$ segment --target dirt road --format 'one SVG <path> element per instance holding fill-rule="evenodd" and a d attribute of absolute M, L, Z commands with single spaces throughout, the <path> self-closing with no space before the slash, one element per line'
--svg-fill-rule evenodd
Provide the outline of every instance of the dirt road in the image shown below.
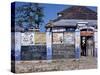
<path fill-rule="evenodd" d="M 47 62 L 46 60 L 42 60 L 41 62 L 41 60 L 33 61 L 16 61 L 16 65 L 15 63 L 16 66 L 15 71 L 16 69 L 16 73 L 31 72 L 39 72 L 44 71 L 42 72 L 47 71 L 62 71 L 66 70 L 64 71 L 70 70 L 85 69 L 96 69 L 97 67 L 97 58 L 91 57 L 81 57 L 80 60 L 70 59 L 60 59 L 49 61 Z"/>

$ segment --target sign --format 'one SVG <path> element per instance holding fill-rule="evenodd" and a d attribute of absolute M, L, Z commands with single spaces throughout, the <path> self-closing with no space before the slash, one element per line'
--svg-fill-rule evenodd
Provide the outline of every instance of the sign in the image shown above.
<path fill-rule="evenodd" d="M 65 32 L 64 35 L 64 43 L 67 44 L 74 44 L 75 40 L 74 41 L 75 36 L 74 32 Z"/>
<path fill-rule="evenodd" d="M 43 32 L 35 32 L 34 36 L 35 40 L 35 44 L 46 44 L 46 34 Z"/>
<path fill-rule="evenodd" d="M 58 44 L 63 43 L 63 33 L 53 33 L 53 44 L 57 44 L 60 43 Z"/>
<path fill-rule="evenodd" d="M 32 32 L 24 32 L 26 33 L 21 33 L 21 45 L 23 46 L 34 45 L 34 33 Z"/>

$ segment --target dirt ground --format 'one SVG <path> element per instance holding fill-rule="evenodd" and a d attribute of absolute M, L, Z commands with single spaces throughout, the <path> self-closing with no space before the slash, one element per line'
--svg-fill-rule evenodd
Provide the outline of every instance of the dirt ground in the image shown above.
<path fill-rule="evenodd" d="M 96 69 L 97 67 L 97 58 L 93 57 L 81 57 L 80 60 L 70 59 L 60 59 L 48 61 L 46 60 L 41 60 L 33 61 L 35 60 L 31 61 L 16 61 L 15 66 L 15 72 L 18 73 L 22 73 L 27 72 L 25 73 L 30 72 L 38 72 L 53 71 L 62 71 L 73 70 L 88 69 Z"/>

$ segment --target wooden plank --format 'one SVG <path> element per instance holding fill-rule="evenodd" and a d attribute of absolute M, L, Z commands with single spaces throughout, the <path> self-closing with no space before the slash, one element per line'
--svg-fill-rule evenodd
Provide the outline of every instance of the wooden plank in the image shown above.
<path fill-rule="evenodd" d="M 94 32 L 90 31 L 81 31 L 81 36 L 93 36 Z"/>

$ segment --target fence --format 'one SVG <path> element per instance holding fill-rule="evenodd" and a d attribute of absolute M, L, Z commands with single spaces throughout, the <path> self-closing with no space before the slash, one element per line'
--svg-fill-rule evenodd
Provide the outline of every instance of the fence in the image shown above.
<path fill-rule="evenodd" d="M 16 32 L 12 34 L 13 37 L 11 38 L 15 38 L 15 45 L 15 49 L 14 46 L 11 48 L 13 48 L 12 50 L 13 55 L 12 56 L 16 55 L 14 56 L 16 57 L 15 60 L 39 60 L 54 59 L 67 58 L 74 57 L 75 53 L 73 52 L 75 52 L 74 39 L 73 40 L 74 36 L 74 33 L 64 33 L 62 38 L 63 38 L 62 43 L 58 40 L 62 39 L 60 38 L 62 34 L 58 33 L 58 34 L 55 33 L 53 34 L 49 32 L 25 32 L 21 33 L 23 32 Z M 71 45 L 70 46 L 68 41 L 69 40 Z M 56 40 L 56 44 L 55 42 L 54 40 Z M 16 52 L 13 53 L 13 51 L 14 51 Z M 71 42 L 72 40 L 72 44 Z M 66 43 L 67 41 L 68 43 Z M 11 44 L 13 45 L 14 45 L 14 44 Z"/>
<path fill-rule="evenodd" d="M 80 51 L 80 40 L 79 36 L 80 38 L 79 32 L 75 31 L 76 32 L 64 32 L 60 33 L 46 32 L 22 32 L 24 33 L 20 32 L 12 32 L 12 48 L 11 46 L 12 50 L 12 60 L 45 60 L 58 59 L 62 58 L 60 59 L 72 58 L 76 58 L 74 57 L 80 58 L 80 54 L 79 49 Z M 96 53 L 95 55 L 97 55 Z"/>

